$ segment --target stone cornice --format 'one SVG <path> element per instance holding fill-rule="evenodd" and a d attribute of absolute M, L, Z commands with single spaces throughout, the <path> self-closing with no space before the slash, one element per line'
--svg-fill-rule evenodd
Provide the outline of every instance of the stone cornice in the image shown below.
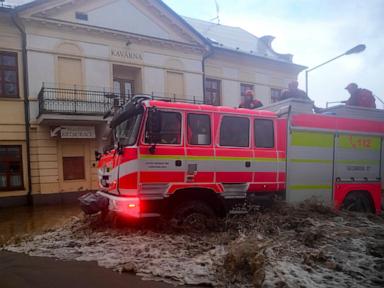
<path fill-rule="evenodd" d="M 62 1 L 62 4 L 52 2 L 52 4 L 40 10 L 25 15 L 24 18 L 40 19 L 43 21 L 57 22 L 64 23 L 81 27 L 81 26 L 85 26 L 89 29 L 95 29 L 101 31 L 114 31 L 111 33 L 117 33 L 127 35 L 134 37 L 144 38 L 169 42 L 170 47 L 181 44 L 184 47 L 196 47 L 200 46 L 199 52 L 207 52 L 209 48 L 199 35 L 195 33 L 193 29 L 189 27 L 189 24 L 184 22 L 174 11 L 168 8 L 165 4 L 161 3 L 161 0 L 142 0 L 138 1 L 139 5 L 145 6 L 146 10 L 160 19 L 168 27 L 176 33 L 181 36 L 187 41 L 192 43 L 190 44 L 164 39 L 157 38 L 116 30 L 73 22 L 68 22 L 52 18 L 52 15 L 56 14 L 58 11 L 90 0 L 72 0 L 68 1 Z M 134 0 L 132 4 L 137 5 Z"/>
<path fill-rule="evenodd" d="M 69 31 L 80 31 L 86 33 L 93 33 L 99 36 L 101 35 L 106 38 L 111 38 L 115 40 L 118 38 L 122 41 L 127 41 L 138 44 L 143 45 L 147 45 L 169 49 L 182 49 L 183 51 L 201 54 L 206 51 L 203 47 L 197 44 L 191 44 L 169 40 L 131 33 L 123 31 L 77 23 L 63 21 L 54 19 L 30 17 L 22 19 L 27 23 L 32 23 L 40 25 L 50 29 L 59 29 Z"/>

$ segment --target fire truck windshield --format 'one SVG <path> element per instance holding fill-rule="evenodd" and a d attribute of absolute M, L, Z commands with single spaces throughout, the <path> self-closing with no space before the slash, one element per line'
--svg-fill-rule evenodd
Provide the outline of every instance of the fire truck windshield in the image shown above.
<path fill-rule="evenodd" d="M 115 141 L 119 144 L 123 146 L 131 146 L 135 144 L 139 130 L 142 117 L 142 113 L 138 114 L 135 114 L 123 121 L 114 128 L 114 133 Z"/>

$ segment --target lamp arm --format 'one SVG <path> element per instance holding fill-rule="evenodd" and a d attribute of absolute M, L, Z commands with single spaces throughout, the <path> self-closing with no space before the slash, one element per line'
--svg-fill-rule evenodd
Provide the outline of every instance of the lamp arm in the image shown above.
<path fill-rule="evenodd" d="M 308 72 L 309 72 L 318 68 L 326 64 L 339 58 L 347 54 L 345 53 L 342 54 L 329 60 L 314 67 L 306 70 Z"/>

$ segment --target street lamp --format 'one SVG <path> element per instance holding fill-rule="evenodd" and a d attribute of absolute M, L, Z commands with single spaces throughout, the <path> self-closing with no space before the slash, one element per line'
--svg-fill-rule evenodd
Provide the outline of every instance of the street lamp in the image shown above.
<path fill-rule="evenodd" d="M 352 48 L 340 55 L 327 61 L 312 68 L 306 70 L 305 73 L 305 83 L 306 93 L 308 96 L 308 73 L 324 65 L 341 57 L 345 55 L 347 55 L 359 53 L 365 50 L 366 48 L 367 47 L 363 44 L 360 44 Z"/>

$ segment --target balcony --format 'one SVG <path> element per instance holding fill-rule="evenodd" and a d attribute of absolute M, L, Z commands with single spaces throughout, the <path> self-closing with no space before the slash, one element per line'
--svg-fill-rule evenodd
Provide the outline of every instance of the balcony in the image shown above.
<path fill-rule="evenodd" d="M 79 88 L 75 86 L 59 87 L 49 86 L 43 85 L 38 95 L 39 111 L 38 122 L 56 122 L 53 120 L 63 120 L 67 122 L 75 121 L 79 124 L 79 121 L 86 122 L 93 121 L 100 122 L 104 122 L 103 115 L 111 109 L 114 101 L 121 102 L 120 95 L 112 94 L 109 89 L 86 89 L 82 87 Z"/>

